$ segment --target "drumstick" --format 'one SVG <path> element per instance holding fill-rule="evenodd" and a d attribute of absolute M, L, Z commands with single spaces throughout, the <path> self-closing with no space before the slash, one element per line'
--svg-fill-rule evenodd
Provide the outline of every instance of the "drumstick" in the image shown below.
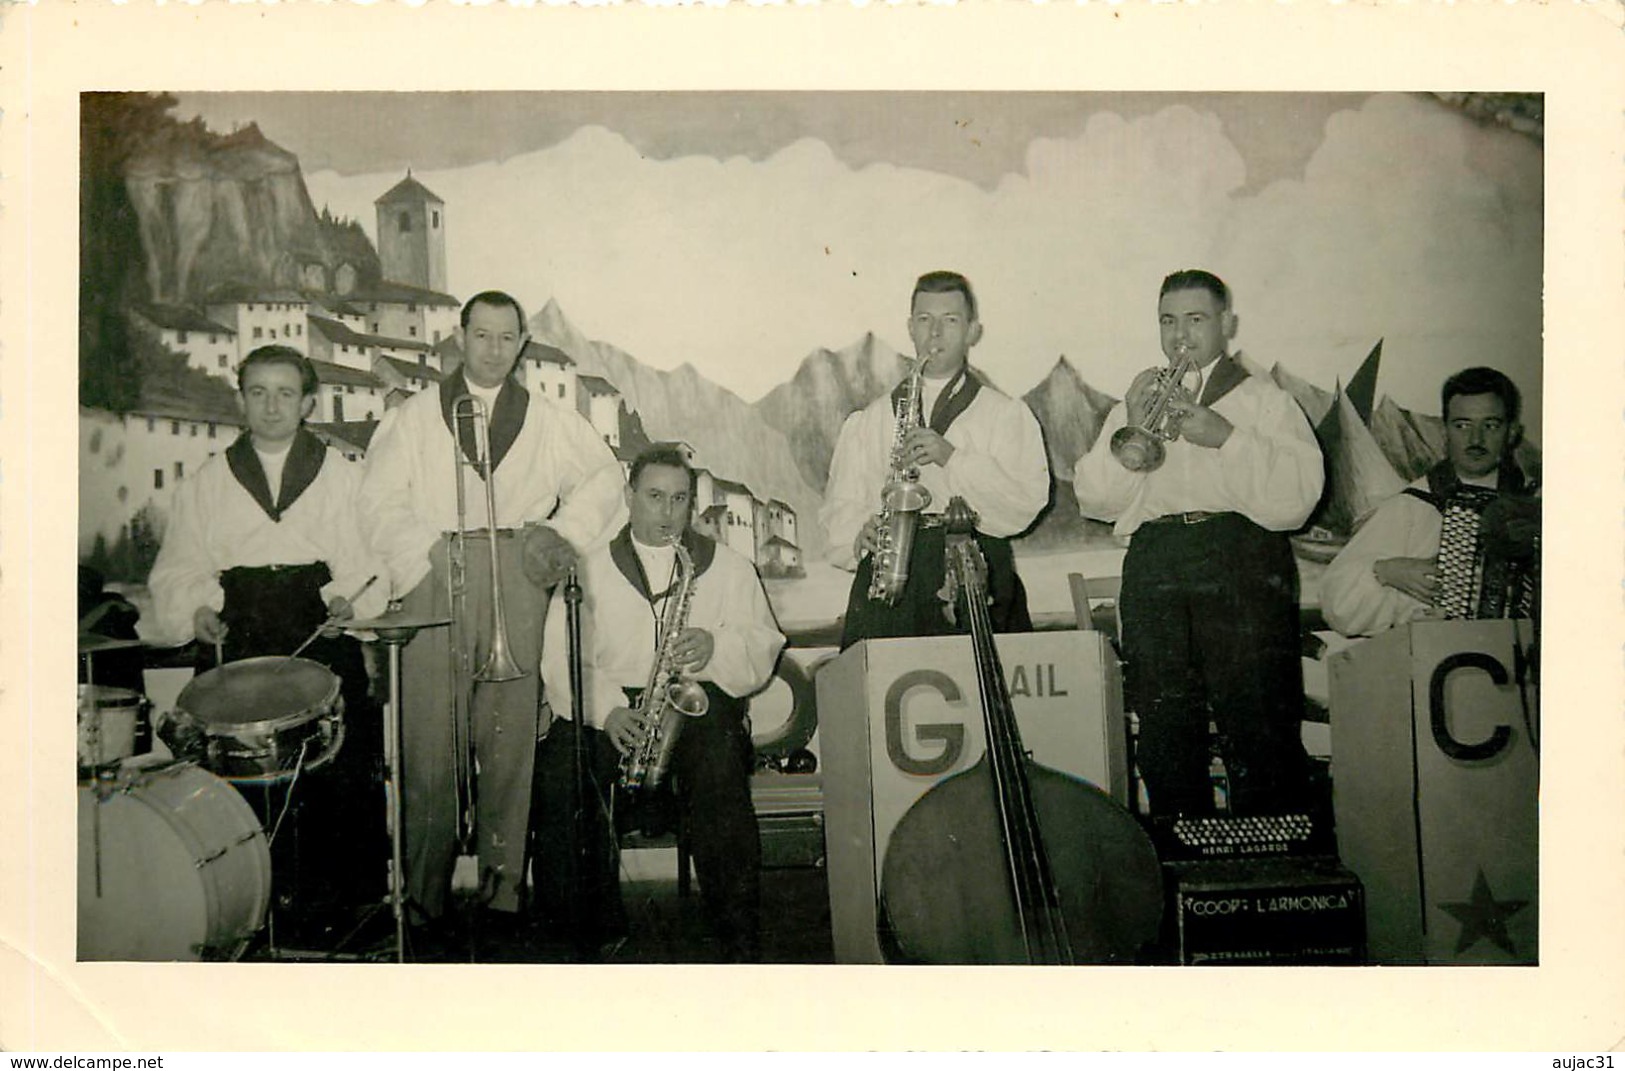
<path fill-rule="evenodd" d="M 288 656 L 288 660 L 278 666 L 272 673 L 278 672 L 293 660 L 314 642 L 325 631 L 337 622 L 337 618 L 330 614 L 316 630 Z M 377 580 L 379 576 L 375 575 L 370 578 L 347 600 L 352 605 L 364 595 Z"/>

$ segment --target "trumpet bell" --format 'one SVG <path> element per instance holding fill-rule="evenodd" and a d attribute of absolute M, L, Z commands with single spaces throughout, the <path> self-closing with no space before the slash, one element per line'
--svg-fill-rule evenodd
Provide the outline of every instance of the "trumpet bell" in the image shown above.
<path fill-rule="evenodd" d="M 690 680 L 676 680 L 667 687 L 667 699 L 672 708 L 689 717 L 698 717 L 705 714 L 709 707 L 709 700 L 701 685 Z"/>
<path fill-rule="evenodd" d="M 1162 465 L 1166 456 L 1166 449 L 1161 438 L 1141 427 L 1129 425 L 1122 428 L 1114 433 L 1109 445 L 1112 455 L 1128 470 L 1134 472 L 1153 472 Z"/>
<path fill-rule="evenodd" d="M 479 672 L 474 675 L 473 680 L 483 683 L 493 683 L 517 680 L 527 675 L 516 663 L 509 652 L 506 643 L 493 648 L 486 662 Z"/>

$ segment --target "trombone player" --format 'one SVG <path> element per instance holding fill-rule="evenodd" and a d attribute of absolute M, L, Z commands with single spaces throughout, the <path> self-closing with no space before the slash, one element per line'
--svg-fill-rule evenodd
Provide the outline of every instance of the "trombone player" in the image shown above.
<path fill-rule="evenodd" d="M 621 470 L 602 438 L 584 418 L 526 389 L 514 371 L 528 334 L 522 306 L 509 294 L 485 290 L 463 305 L 456 336 L 464 356 L 461 368 L 386 414 L 372 439 L 359 498 L 361 521 L 373 549 L 387 562 L 395 596 L 406 615 L 453 619 L 450 629 L 426 628 L 403 652 L 401 708 L 402 791 L 406 894 L 414 925 L 432 927 L 444 915 L 459 848 L 478 857 L 480 896 L 485 908 L 517 921 L 529 819 L 534 748 L 539 732 L 539 655 L 548 591 L 568 574 L 578 554 L 614 531 L 622 517 Z"/>
<path fill-rule="evenodd" d="M 1325 479 L 1321 451 L 1305 416 L 1292 397 L 1264 377 L 1251 376 L 1227 350 L 1238 326 L 1226 283 L 1207 271 L 1173 272 L 1161 284 L 1158 308 L 1160 341 L 1169 369 L 1142 372 L 1107 418 L 1091 450 L 1076 464 L 1074 486 L 1082 515 L 1115 522 L 1114 534 L 1130 537 L 1119 602 L 1127 699 L 1140 720 L 1138 760 L 1154 815 L 1203 814 L 1215 810 L 1209 775 L 1209 717 L 1223 735 L 1232 811 L 1240 815 L 1290 812 L 1306 807 L 1306 758 L 1299 738 L 1303 699 L 1297 572 L 1287 535 L 1304 523 L 1320 497 Z M 1199 387 L 1180 374 L 1201 372 Z"/>

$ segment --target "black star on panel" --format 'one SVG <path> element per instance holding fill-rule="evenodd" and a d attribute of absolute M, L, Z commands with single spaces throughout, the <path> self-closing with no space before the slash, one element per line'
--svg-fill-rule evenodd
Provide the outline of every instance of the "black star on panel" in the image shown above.
<path fill-rule="evenodd" d="M 1487 938 L 1509 955 L 1516 954 L 1507 928 L 1507 922 L 1530 902 L 1525 900 L 1496 901 L 1484 874 L 1480 867 L 1476 877 L 1470 901 L 1441 903 L 1437 905 L 1459 921 L 1463 925 L 1454 950 L 1458 955 L 1482 938 Z"/>

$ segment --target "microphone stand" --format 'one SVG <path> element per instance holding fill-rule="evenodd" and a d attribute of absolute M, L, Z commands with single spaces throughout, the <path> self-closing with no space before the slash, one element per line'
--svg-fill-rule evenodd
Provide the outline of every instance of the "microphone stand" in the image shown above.
<path fill-rule="evenodd" d="M 571 900 L 571 925 L 577 961 L 586 963 L 591 957 L 594 945 L 588 936 L 585 880 L 592 870 L 586 863 L 586 855 L 592 843 L 589 817 L 587 781 L 590 767 L 586 749 L 587 740 L 584 730 L 585 714 L 583 696 L 583 653 L 581 647 L 581 610 L 582 592 L 577 569 L 572 565 L 565 582 L 566 623 L 569 683 L 571 698 L 572 732 L 572 795 L 573 817 L 568 875 Z"/>

